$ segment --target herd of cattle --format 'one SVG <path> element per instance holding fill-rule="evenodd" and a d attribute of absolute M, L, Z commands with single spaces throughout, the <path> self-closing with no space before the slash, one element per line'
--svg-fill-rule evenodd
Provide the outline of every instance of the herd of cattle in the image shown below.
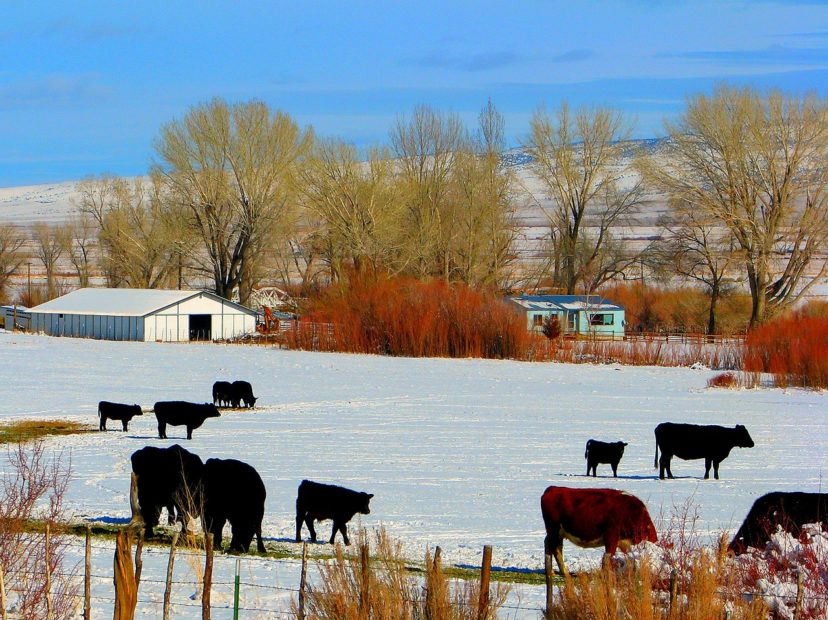
<path fill-rule="evenodd" d="M 264 552 L 261 530 L 266 494 L 264 483 L 255 468 L 238 460 L 210 458 L 206 461 L 175 444 L 169 448 L 145 447 L 131 455 L 135 486 L 131 496 L 133 514 L 140 514 L 149 538 L 165 507 L 170 521 L 183 521 L 185 516 L 200 517 L 205 531 L 213 532 L 215 548 L 221 549 L 222 529 L 229 521 L 232 533 L 230 552 L 247 552 L 255 534 L 259 552 Z M 642 541 L 657 541 L 656 529 L 643 502 L 628 493 L 612 489 L 583 489 L 549 486 L 541 497 L 541 510 L 546 530 L 545 549 L 556 561 L 561 572 L 566 573 L 562 551 L 564 538 L 582 547 L 605 547 L 605 558 Z M 659 479 L 672 478 L 671 461 L 674 456 L 684 460 L 705 459 L 705 480 L 712 469 L 717 480 L 720 464 L 735 447 L 752 448 L 754 443 L 745 427 L 664 423 L 655 427 L 656 448 L 654 466 L 659 468 Z M 828 493 L 774 492 L 758 498 L 728 548 L 737 555 L 750 547 L 762 547 L 779 526 L 798 537 L 805 523 L 819 523 L 828 530 Z M 296 542 L 301 540 L 302 524 L 307 526 L 312 542 L 317 542 L 313 521 L 333 520 L 331 544 L 339 531 L 348 545 L 347 524 L 357 513 L 370 514 L 369 501 L 374 495 L 305 480 L 299 485 L 296 502 Z M 160 438 L 166 439 L 166 425 L 186 426 L 188 440 L 207 418 L 220 416 L 217 406 L 253 407 L 257 400 L 248 381 L 217 382 L 213 386 L 213 404 L 163 400 L 154 404 Z M 607 443 L 591 439 L 586 444 L 587 475 L 597 476 L 597 465 L 609 463 L 615 477 L 627 442 Z M 142 414 L 140 406 L 100 401 L 98 409 L 101 430 L 106 430 L 106 419 L 121 420 L 125 432 L 131 419 Z"/>

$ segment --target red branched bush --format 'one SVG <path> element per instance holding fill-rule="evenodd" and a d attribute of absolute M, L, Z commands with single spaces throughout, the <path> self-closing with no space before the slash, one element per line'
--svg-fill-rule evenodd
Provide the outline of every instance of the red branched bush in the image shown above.
<path fill-rule="evenodd" d="M 352 278 L 347 285 L 332 287 L 316 298 L 298 326 L 288 336 L 288 343 L 292 348 L 419 357 L 462 357 L 536 359 L 541 348 L 537 336 L 528 332 L 524 317 L 509 306 L 496 293 L 474 290 L 461 284 L 451 284 L 443 281 L 383 278 L 369 280 Z"/>
<path fill-rule="evenodd" d="M 747 373 L 772 373 L 774 384 L 780 387 L 796 386 L 814 389 L 828 389 L 828 317 L 817 314 L 801 312 L 781 317 L 753 329 L 746 338 L 744 368 Z"/>
<path fill-rule="evenodd" d="M 707 381 L 707 387 L 712 388 L 727 388 L 731 389 L 739 387 L 741 384 L 739 378 L 736 374 L 730 372 L 726 372 L 716 375 Z"/>

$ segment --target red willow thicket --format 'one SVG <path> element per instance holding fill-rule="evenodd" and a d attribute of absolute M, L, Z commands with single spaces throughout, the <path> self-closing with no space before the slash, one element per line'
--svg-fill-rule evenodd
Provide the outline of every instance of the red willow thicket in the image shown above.
<path fill-rule="evenodd" d="M 511 308 L 496 293 L 474 290 L 464 285 L 436 280 L 428 280 L 379 278 L 374 280 L 353 278 L 346 286 L 332 287 L 320 295 L 295 329 L 288 334 L 288 342 L 292 348 L 419 357 L 477 357 L 484 358 L 537 359 L 549 345 L 527 331 L 525 317 Z"/>
<path fill-rule="evenodd" d="M 771 373 L 774 385 L 781 387 L 795 386 L 813 389 L 828 389 L 828 316 L 810 313 L 806 310 L 775 319 L 750 331 L 745 342 L 744 369 L 747 374 L 755 378 L 748 383 L 754 384 L 758 382 L 757 373 Z"/>

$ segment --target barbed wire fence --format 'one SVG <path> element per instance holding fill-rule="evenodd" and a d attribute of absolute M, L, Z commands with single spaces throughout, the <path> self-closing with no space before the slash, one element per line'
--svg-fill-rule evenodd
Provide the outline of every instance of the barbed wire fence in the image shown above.
<path fill-rule="evenodd" d="M 131 559 L 134 609 L 165 619 L 184 616 L 210 620 L 212 611 L 237 620 L 242 613 L 246 617 L 305 619 L 303 600 L 321 577 L 320 565 L 332 560 L 327 557 L 308 559 L 307 543 L 302 544 L 302 559 L 220 555 L 219 578 L 213 581 L 212 535 L 207 534 L 204 550 L 176 546 L 177 533 L 167 549 L 158 545 L 145 545 L 124 528 L 114 544 L 93 543 L 89 527 L 85 539 L 70 535 L 62 544 L 84 559 L 75 570 L 56 571 L 49 574 L 38 571 L 17 571 L 15 575 L 48 582 L 57 577 L 78 585 L 77 591 L 65 591 L 62 595 L 75 600 L 75 610 L 83 609 L 84 620 L 107 617 L 115 610 L 115 618 L 133 618 L 130 614 L 118 616 L 118 610 L 126 598 L 115 576 L 118 572 L 119 544 L 127 543 L 126 556 Z M 794 618 L 799 618 L 804 603 L 828 604 L 828 595 L 806 594 L 800 574 L 795 593 L 740 592 L 741 596 L 780 600 L 794 604 Z M 491 547 L 485 545 L 479 575 L 481 595 L 477 605 L 459 600 L 451 604 L 476 607 L 476 618 L 486 618 L 491 570 Z M 501 618 L 544 618 L 545 612 L 543 604 L 528 605 L 518 602 L 498 604 Z M 3 586 L 10 581 L 0 566 L 0 614 L 3 620 L 18 618 L 13 606 L 9 610 L 9 594 L 23 593 L 23 588 Z M 146 576 L 143 571 L 143 560 L 145 556 L 168 559 L 166 578 L 158 578 L 158 563 L 152 563 Z M 193 578 L 175 578 L 174 557 L 183 558 Z M 671 575 L 668 593 L 670 610 L 677 605 L 675 570 Z M 368 569 L 367 546 L 359 549 L 363 572 Z M 102 564 L 114 555 L 114 572 L 103 571 Z M 274 573 L 274 582 L 262 583 L 261 572 Z M 389 572 L 394 568 L 372 564 L 370 571 Z M 422 604 L 429 594 L 422 588 L 421 599 L 405 601 Z M 726 598 L 735 593 L 717 589 L 716 595 Z M 227 577 L 230 562 L 236 565 L 231 579 Z M 137 542 L 134 557 L 130 546 L 133 541 Z M 305 579 L 309 568 L 314 572 L 310 579 Z M 241 566 L 243 561 L 248 576 L 243 576 Z M 543 584 L 529 586 L 542 591 Z M 93 569 L 93 556 L 97 559 L 98 567 Z M 547 599 L 545 609 L 553 602 Z"/>

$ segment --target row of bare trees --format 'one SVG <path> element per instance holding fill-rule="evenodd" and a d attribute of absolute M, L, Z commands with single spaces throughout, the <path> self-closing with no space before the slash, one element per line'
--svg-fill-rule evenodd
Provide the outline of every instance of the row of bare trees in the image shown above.
<path fill-rule="evenodd" d="M 525 145 L 535 185 L 522 187 L 504 158 L 504 118 L 489 101 L 472 130 L 457 117 L 423 106 L 398 119 L 389 132 L 389 146 L 363 151 L 345 141 L 319 138 L 261 102 L 230 104 L 218 98 L 190 109 L 187 114 L 163 127 L 155 144 L 156 160 L 147 177 L 131 181 L 105 176 L 80 183 L 77 217 L 65 226 L 37 225 L 33 232 L 35 250 L 45 270 L 50 294 L 54 293 L 56 261 L 63 255 L 71 261 L 81 284 L 87 283 L 94 263 L 111 286 L 158 287 L 181 285 L 182 272 L 212 284 L 217 294 L 246 301 L 254 287 L 264 280 L 301 280 L 303 288 L 365 273 L 407 274 L 504 289 L 542 282 L 566 293 L 592 292 L 611 279 L 677 274 L 703 284 L 710 293 L 709 331 L 715 332 L 717 301 L 739 282 L 747 282 L 752 299 L 751 323 L 761 322 L 795 303 L 827 272 L 828 210 L 826 206 L 828 134 L 828 108 L 824 99 L 719 86 L 713 94 L 689 97 L 684 114 L 666 126 L 666 139 L 649 152 L 626 140 L 630 129 L 622 114 L 603 108 L 536 110 Z M 517 212 L 527 199 L 535 201 L 547 216 L 549 233 L 544 258 L 532 270 L 516 262 L 521 250 Z M 654 239 L 643 249 L 621 241 L 618 231 L 632 224 L 645 200 L 666 199 L 669 208 Z M 5 226 L 0 231 L 0 288 L 21 263 L 20 232 Z"/>

